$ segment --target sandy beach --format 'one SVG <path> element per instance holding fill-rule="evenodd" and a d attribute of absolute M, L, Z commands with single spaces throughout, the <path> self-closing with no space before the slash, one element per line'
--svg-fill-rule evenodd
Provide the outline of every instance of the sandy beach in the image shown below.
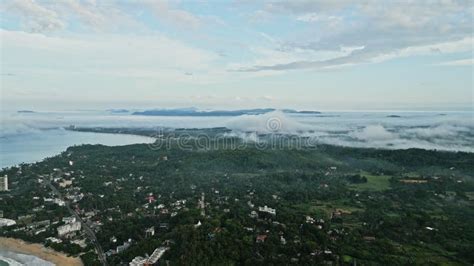
<path fill-rule="evenodd" d="M 25 254 L 32 255 L 55 264 L 59 266 L 60 265 L 75 266 L 82 266 L 83 264 L 80 258 L 76 257 L 70 257 L 65 254 L 46 248 L 40 244 L 36 244 L 28 243 L 24 241 L 16 239 L 10 238 L 6 238 L 0 237 L 0 249 Z"/>

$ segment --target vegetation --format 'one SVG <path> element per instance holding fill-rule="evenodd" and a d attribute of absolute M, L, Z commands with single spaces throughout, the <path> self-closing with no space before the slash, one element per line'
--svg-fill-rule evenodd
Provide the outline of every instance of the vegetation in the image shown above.
<path fill-rule="evenodd" d="M 46 203 L 43 199 L 54 197 L 49 188 L 38 179 L 46 178 L 67 197 L 83 195 L 76 203 L 70 200 L 73 207 L 94 230 L 104 251 L 114 250 L 128 240 L 132 240 L 129 248 L 116 254 L 111 252 L 107 258 L 109 264 L 116 265 L 130 262 L 134 257 L 149 255 L 159 246 L 170 247 L 162 259 L 173 265 L 322 264 L 330 261 L 339 264 L 445 264 L 460 265 L 473 263 L 474 231 L 473 226 L 474 154 L 430 151 L 416 149 L 394 150 L 363 149 L 327 146 L 268 148 L 262 149 L 251 143 L 242 143 L 239 149 L 227 148 L 217 143 L 213 149 L 202 149 L 195 146 L 185 150 L 172 143 L 166 147 L 152 149 L 147 145 L 133 145 L 117 147 L 90 145 L 72 147 L 63 153 L 39 163 L 4 169 L 0 175 L 9 174 L 12 190 L 1 194 L 0 207 L 5 217 L 19 221 L 21 216 L 31 215 L 30 222 L 19 222 L 16 226 L 0 229 L 1 235 L 16 237 L 35 242 L 44 242 L 46 237 L 57 236 L 56 228 L 63 224 L 62 217 L 70 216 L 64 207 Z M 82 248 L 72 243 L 72 239 L 81 239 L 85 236 L 79 233 L 59 244 L 53 244 L 53 248 L 82 256 L 87 265 L 99 263 L 89 240 L 87 246 Z M 50 219 L 52 225 L 44 232 L 37 234 L 27 228 L 29 223 Z M 276 210 L 276 215 L 258 210 L 265 205 Z M 58 185 L 65 180 L 72 180 L 72 185 L 64 187 Z M 154 227 L 155 235 L 147 234 L 145 230 Z"/>

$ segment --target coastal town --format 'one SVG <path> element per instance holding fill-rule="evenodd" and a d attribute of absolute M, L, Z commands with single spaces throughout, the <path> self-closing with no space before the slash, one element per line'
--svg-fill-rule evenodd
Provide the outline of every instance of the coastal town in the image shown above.
<path fill-rule="evenodd" d="M 121 264 L 136 265 L 151 265 L 169 262 L 187 263 L 191 261 L 212 262 L 280 262 L 292 264 L 307 263 L 352 263 L 374 261 L 396 254 L 402 262 L 416 262 L 432 251 L 412 239 L 414 230 L 421 237 L 418 241 L 434 240 L 440 238 L 458 242 L 447 224 L 454 219 L 467 231 L 469 219 L 457 219 L 470 216 L 472 212 L 452 213 L 442 211 L 443 219 L 432 216 L 410 216 L 408 212 L 430 213 L 435 206 L 464 206 L 469 209 L 473 205 L 472 181 L 469 172 L 472 166 L 463 164 L 463 160 L 450 159 L 449 164 L 436 175 L 424 174 L 424 167 L 414 165 L 409 174 L 381 168 L 374 170 L 359 163 L 359 170 L 331 152 L 325 151 L 328 160 L 320 161 L 321 150 L 303 161 L 280 162 L 276 172 L 265 166 L 265 157 L 277 151 L 257 151 L 250 148 L 237 151 L 218 150 L 214 151 L 150 150 L 144 144 L 121 147 L 87 146 L 70 147 L 60 155 L 35 164 L 26 164 L 2 170 L 3 190 L 0 194 L 0 231 L 2 236 L 23 239 L 80 258 L 87 265 Z M 416 244 L 419 248 L 416 253 L 400 254 L 396 247 Z M 433 257 L 438 261 L 469 260 L 461 252 L 449 257 Z M 398 230 L 390 226 L 394 219 L 403 219 L 406 227 Z M 393 242 L 391 252 L 386 245 L 389 240 Z M 423 202 L 413 206 L 412 201 Z M 369 255 L 382 252 L 387 255 Z M 460 154 L 460 158 L 473 156 Z M 360 151 L 350 150 L 353 155 Z"/>

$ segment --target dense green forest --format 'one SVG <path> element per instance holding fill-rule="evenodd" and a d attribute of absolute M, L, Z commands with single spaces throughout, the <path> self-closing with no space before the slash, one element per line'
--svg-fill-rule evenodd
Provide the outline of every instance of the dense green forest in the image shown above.
<path fill-rule="evenodd" d="M 64 223 L 61 219 L 69 215 L 65 207 L 45 202 L 44 198 L 55 197 L 43 180 L 50 180 L 70 202 L 73 209 L 77 211 L 96 233 L 98 242 L 105 252 L 113 250 L 130 239 L 130 246 L 124 251 L 107 253 L 107 262 L 111 265 L 128 264 L 134 257 L 150 255 L 159 245 L 169 247 L 160 261 L 166 261 L 173 265 L 237 265 L 266 264 L 273 265 L 302 264 L 306 265 L 331 263 L 340 265 L 407 264 L 469 265 L 474 263 L 474 178 L 474 154 L 411 149 L 407 150 L 386 150 L 339 147 L 323 145 L 271 148 L 241 142 L 238 149 L 217 143 L 209 150 L 191 144 L 185 149 L 178 147 L 179 136 L 167 146 L 134 145 L 114 147 L 87 145 L 71 147 L 61 154 L 38 163 L 3 169 L 0 175 L 9 175 L 11 192 L 0 192 L 0 207 L 4 217 L 18 221 L 16 226 L 0 228 L 0 235 L 21 238 L 29 241 L 44 243 L 47 237 L 57 236 L 56 228 Z M 89 239 L 85 248 L 75 244 L 73 240 L 85 238 L 80 232 L 60 244 L 48 243 L 51 247 L 76 255 L 80 254 L 86 265 L 100 264 Z M 52 224 L 39 234 L 27 227 L 32 223 L 48 219 Z M 265 206 L 274 209 L 275 213 L 258 208 Z M 71 179 L 72 185 L 59 185 Z M 149 228 L 154 228 L 154 234 L 146 233 Z M 235 137 L 232 141 L 243 142 Z"/>

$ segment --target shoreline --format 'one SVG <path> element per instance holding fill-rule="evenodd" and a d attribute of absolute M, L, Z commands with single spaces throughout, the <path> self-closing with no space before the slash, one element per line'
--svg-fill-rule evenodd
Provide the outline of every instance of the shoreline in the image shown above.
<path fill-rule="evenodd" d="M 82 261 L 79 257 L 71 257 L 63 253 L 55 251 L 40 244 L 36 243 L 29 243 L 19 239 L 0 237 L 0 249 L 17 253 L 35 256 L 42 259 L 57 265 L 80 266 L 84 265 Z"/>

